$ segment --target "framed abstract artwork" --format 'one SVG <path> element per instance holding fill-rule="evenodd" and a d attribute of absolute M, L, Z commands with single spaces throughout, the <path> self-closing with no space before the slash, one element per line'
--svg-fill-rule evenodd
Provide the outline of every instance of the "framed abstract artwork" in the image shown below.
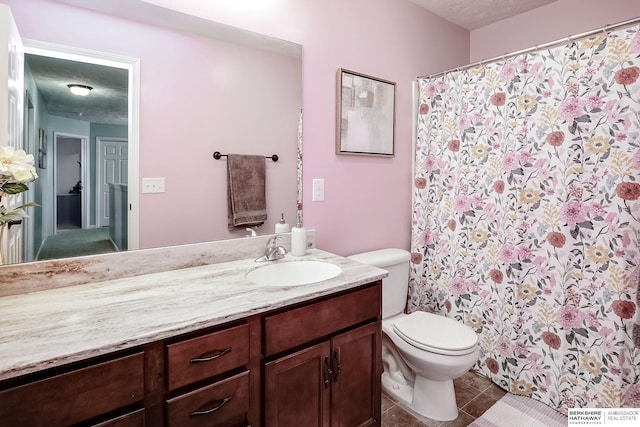
<path fill-rule="evenodd" d="M 336 154 L 383 156 L 392 157 L 394 153 L 395 111 L 395 83 L 385 80 L 343 69 L 338 69 L 338 81 L 336 139 Z"/>

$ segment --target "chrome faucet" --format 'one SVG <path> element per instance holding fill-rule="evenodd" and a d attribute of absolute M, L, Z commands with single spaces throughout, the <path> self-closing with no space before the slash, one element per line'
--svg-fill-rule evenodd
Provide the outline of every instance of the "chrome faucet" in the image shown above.
<path fill-rule="evenodd" d="M 264 255 L 256 259 L 255 262 L 259 262 L 270 261 L 278 260 L 284 258 L 288 251 L 282 246 L 277 244 L 282 237 L 278 235 L 270 238 L 267 243 L 265 248 Z"/>

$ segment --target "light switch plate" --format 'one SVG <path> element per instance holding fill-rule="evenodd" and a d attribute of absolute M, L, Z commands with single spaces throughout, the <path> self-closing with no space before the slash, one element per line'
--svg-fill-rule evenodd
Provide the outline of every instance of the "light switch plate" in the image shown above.
<path fill-rule="evenodd" d="M 165 178 L 142 178 L 142 193 L 165 193 Z"/>
<path fill-rule="evenodd" d="M 324 179 L 313 179 L 313 184 L 312 201 L 324 201 Z"/>

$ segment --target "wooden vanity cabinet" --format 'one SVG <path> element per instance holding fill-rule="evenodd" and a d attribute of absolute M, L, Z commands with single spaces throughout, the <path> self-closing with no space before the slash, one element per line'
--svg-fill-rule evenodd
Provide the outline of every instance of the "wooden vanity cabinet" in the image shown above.
<path fill-rule="evenodd" d="M 301 426 L 344 427 L 367 426 L 379 426 L 381 414 L 380 403 L 381 396 L 380 379 L 382 371 L 381 354 L 381 323 L 380 316 L 381 288 L 379 282 L 369 287 L 265 317 L 264 326 L 264 343 L 267 360 L 264 371 L 265 427 Z"/>
<path fill-rule="evenodd" d="M 372 284 L 176 337 L 149 343 L 136 348 L 13 379 L 0 382 L 0 425 L 27 427 L 85 425 L 105 427 L 180 426 L 252 427 L 263 426 L 380 426 L 381 328 L 381 281 Z"/>

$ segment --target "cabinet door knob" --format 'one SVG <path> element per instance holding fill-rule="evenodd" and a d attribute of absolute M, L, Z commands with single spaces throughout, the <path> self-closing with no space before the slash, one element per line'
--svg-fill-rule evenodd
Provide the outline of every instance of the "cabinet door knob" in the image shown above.
<path fill-rule="evenodd" d="M 219 358 L 232 351 L 232 347 L 228 347 L 222 350 L 216 350 L 205 353 L 197 357 L 190 360 L 190 364 L 208 362 Z"/>
<path fill-rule="evenodd" d="M 206 415 L 214 412 L 220 409 L 227 403 L 231 400 L 231 397 L 227 397 L 221 400 L 210 402 L 205 405 L 200 409 L 197 410 L 190 413 L 190 416 L 195 416 Z M 203 409 L 206 407 L 212 405 L 214 406 L 208 409 Z"/>

